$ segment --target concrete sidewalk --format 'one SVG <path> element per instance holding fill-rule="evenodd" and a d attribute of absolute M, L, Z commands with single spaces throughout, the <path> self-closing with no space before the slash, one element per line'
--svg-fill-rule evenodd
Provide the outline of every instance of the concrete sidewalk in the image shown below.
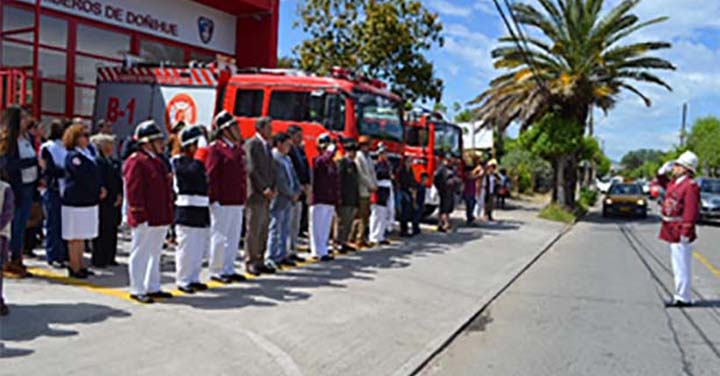
<path fill-rule="evenodd" d="M 537 210 L 526 207 L 498 213 L 499 222 L 476 228 L 462 228 L 450 235 L 430 233 L 387 247 L 344 256 L 331 263 L 315 264 L 196 295 L 180 297 L 150 306 L 139 305 L 89 287 L 67 286 L 40 279 L 7 282 L 6 291 L 13 313 L 0 321 L 0 337 L 5 344 L 0 375 L 33 374 L 164 374 L 182 372 L 186 374 L 330 375 L 407 374 L 424 360 L 561 232 L 564 226 L 536 219 Z M 166 276 L 171 287 L 172 273 Z M 115 271 L 119 279 L 124 269 Z M 122 286 L 105 286 L 114 290 Z"/>

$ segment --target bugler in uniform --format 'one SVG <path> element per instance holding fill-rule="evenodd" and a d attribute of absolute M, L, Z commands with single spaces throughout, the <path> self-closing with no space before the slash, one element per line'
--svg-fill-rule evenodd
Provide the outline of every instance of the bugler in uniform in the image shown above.
<path fill-rule="evenodd" d="M 697 239 L 696 228 L 696 222 L 699 217 L 700 203 L 700 193 L 698 185 L 693 179 L 698 163 L 698 157 L 693 152 L 685 152 L 676 161 L 667 163 L 660 169 L 658 179 L 666 190 L 661 212 L 662 216 L 662 223 L 660 238 L 670 244 L 672 264 L 674 274 L 675 290 L 673 301 L 668 304 L 669 306 L 682 307 L 692 305 L 691 296 L 691 267 L 692 243 Z M 670 180 L 666 176 L 671 171 L 674 179 Z"/>
<path fill-rule="evenodd" d="M 143 303 L 152 303 L 154 298 L 171 298 L 172 294 L 161 291 L 160 259 L 164 238 L 173 219 L 172 193 L 170 175 L 165 163 L 160 156 L 163 151 L 164 135 L 151 119 L 139 124 L 135 130 L 134 139 L 139 148 L 126 160 L 124 171 L 128 207 L 127 220 L 131 230 L 132 241 L 129 263 L 130 289 L 131 298 Z"/>
<path fill-rule="evenodd" d="M 210 220 L 208 190 L 208 178 L 204 164 L 194 158 L 200 139 L 204 137 L 201 126 L 193 126 L 182 130 L 179 136 L 180 153 L 171 159 L 171 164 L 174 174 L 174 187 L 176 195 L 174 221 L 177 233 L 178 247 L 176 253 L 176 283 L 179 290 L 189 294 L 207 289 L 207 286 L 199 281 L 203 257 L 208 249 L 210 242 Z"/>
<path fill-rule="evenodd" d="M 317 140 L 318 148 L 321 154 L 313 159 L 312 201 L 310 209 L 310 223 L 309 227 L 311 248 L 314 258 L 324 261 L 329 261 L 334 258 L 328 254 L 328 244 L 335 207 L 339 203 L 340 177 L 337 165 L 333 159 L 336 149 L 335 143 L 329 134 L 323 134 Z"/>
<path fill-rule="evenodd" d="M 244 276 L 236 272 L 234 263 L 238 253 L 243 221 L 243 217 L 247 195 L 246 186 L 245 151 L 240 144 L 242 140 L 234 116 L 223 110 L 215 119 L 213 126 L 217 134 L 216 141 L 209 146 L 206 164 L 209 181 L 209 190 L 211 225 L 210 269 L 211 279 L 226 284 L 245 280 Z"/>

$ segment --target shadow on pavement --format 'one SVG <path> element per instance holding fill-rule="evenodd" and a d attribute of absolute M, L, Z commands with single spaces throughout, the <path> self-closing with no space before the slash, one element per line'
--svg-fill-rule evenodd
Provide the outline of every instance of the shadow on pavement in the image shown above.
<path fill-rule="evenodd" d="M 696 302 L 695 300 L 693 307 L 688 308 L 690 309 L 697 308 L 720 308 L 720 300 L 697 300 Z"/>
<path fill-rule="evenodd" d="M 7 341 L 30 341 L 43 336 L 52 337 L 66 337 L 78 335 L 78 331 L 53 328 L 54 325 L 85 324 L 99 323 L 110 318 L 122 318 L 131 316 L 128 312 L 97 304 L 81 303 L 77 304 L 47 304 L 25 305 L 10 305 L 11 314 L 0 319 L 0 340 Z M 4 349 L 12 356 L 18 356 L 27 355 L 33 352 L 32 350 L 20 350 Z M 4 353 L 0 357 L 5 357 Z"/>
<path fill-rule="evenodd" d="M 19 357 L 27 356 L 34 353 L 34 350 L 13 348 L 6 347 L 4 343 L 0 342 L 0 359 L 14 358 Z"/>
<path fill-rule="evenodd" d="M 403 243 L 378 249 L 363 251 L 339 257 L 332 262 L 315 264 L 282 272 L 272 276 L 251 280 L 231 287 L 210 290 L 206 293 L 179 297 L 164 302 L 163 304 L 171 304 L 188 305 L 197 309 L 215 310 L 248 307 L 269 307 L 284 303 L 306 300 L 312 298 L 312 292 L 320 288 L 347 288 L 347 280 L 359 280 L 372 281 L 378 270 L 405 268 L 411 265 L 410 258 L 425 257 L 453 251 L 459 249 L 458 245 L 478 239 L 482 236 L 482 228 L 469 228 L 442 239 L 442 234 L 424 234 L 409 239 Z"/>

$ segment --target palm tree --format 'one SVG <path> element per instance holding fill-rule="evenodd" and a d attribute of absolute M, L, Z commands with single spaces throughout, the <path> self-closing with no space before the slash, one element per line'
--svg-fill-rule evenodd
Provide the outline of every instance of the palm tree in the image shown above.
<path fill-rule="evenodd" d="M 519 24 L 533 31 L 538 37 L 523 34 L 500 38 L 501 45 L 492 51 L 496 69 L 508 70 L 490 82 L 490 88 L 472 101 L 476 118 L 502 131 L 513 122 L 519 122 L 522 132 L 551 112 L 579 126 L 585 128 L 592 106 L 598 107 L 606 112 L 614 107 L 622 91 L 633 93 L 642 99 L 647 106 L 651 106 L 652 101 L 635 86 L 635 82 L 655 84 L 673 90 L 668 84 L 650 71 L 657 70 L 675 70 L 674 66 L 666 60 L 648 55 L 649 52 L 670 48 L 670 43 L 662 41 L 624 43 L 632 34 L 645 27 L 665 21 L 668 17 L 660 17 L 642 22 L 632 11 L 641 0 L 625 0 L 605 14 L 600 14 L 605 0 L 538 0 L 541 9 L 522 3 L 511 4 L 511 9 Z M 566 195 L 553 195 L 556 201 L 570 207 L 574 205 L 574 190 L 577 180 L 577 162 L 578 153 L 564 157 L 562 165 L 555 164 L 556 175 Z"/>

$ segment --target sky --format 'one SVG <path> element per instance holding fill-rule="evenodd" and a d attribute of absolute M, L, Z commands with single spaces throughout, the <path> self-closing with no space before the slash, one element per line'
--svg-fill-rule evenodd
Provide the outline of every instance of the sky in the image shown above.
<path fill-rule="evenodd" d="M 595 112 L 596 133 L 608 155 L 617 162 L 628 151 L 644 148 L 668 149 L 677 144 L 682 120 L 682 104 L 688 103 L 688 125 L 698 118 L 711 115 L 720 116 L 720 42 L 720 0 L 643 0 L 634 11 L 643 21 L 663 15 L 671 18 L 667 22 L 649 27 L 635 34 L 631 39 L 650 41 L 660 40 L 671 41 L 673 48 L 658 55 L 669 60 L 679 68 L 673 72 L 659 72 L 660 76 L 673 87 L 672 93 L 660 87 L 638 84 L 639 88 L 649 96 L 654 104 L 649 108 L 638 98 L 631 94 L 622 94 L 620 104 L 606 114 L 600 111 Z M 490 52 L 497 44 L 497 39 L 507 33 L 491 0 L 428 0 L 421 3 L 439 14 L 444 27 L 445 45 L 431 50 L 428 56 L 435 64 L 436 74 L 446 82 L 442 101 L 447 105 L 457 102 L 464 104 L 486 89 L 489 81 L 500 72 L 493 68 Z M 299 0 L 281 0 L 279 56 L 291 56 L 293 48 L 304 38 L 302 30 L 293 28 Z M 606 0 L 605 9 L 617 4 L 621 0 Z M 518 131 L 510 129 L 511 136 Z"/>

